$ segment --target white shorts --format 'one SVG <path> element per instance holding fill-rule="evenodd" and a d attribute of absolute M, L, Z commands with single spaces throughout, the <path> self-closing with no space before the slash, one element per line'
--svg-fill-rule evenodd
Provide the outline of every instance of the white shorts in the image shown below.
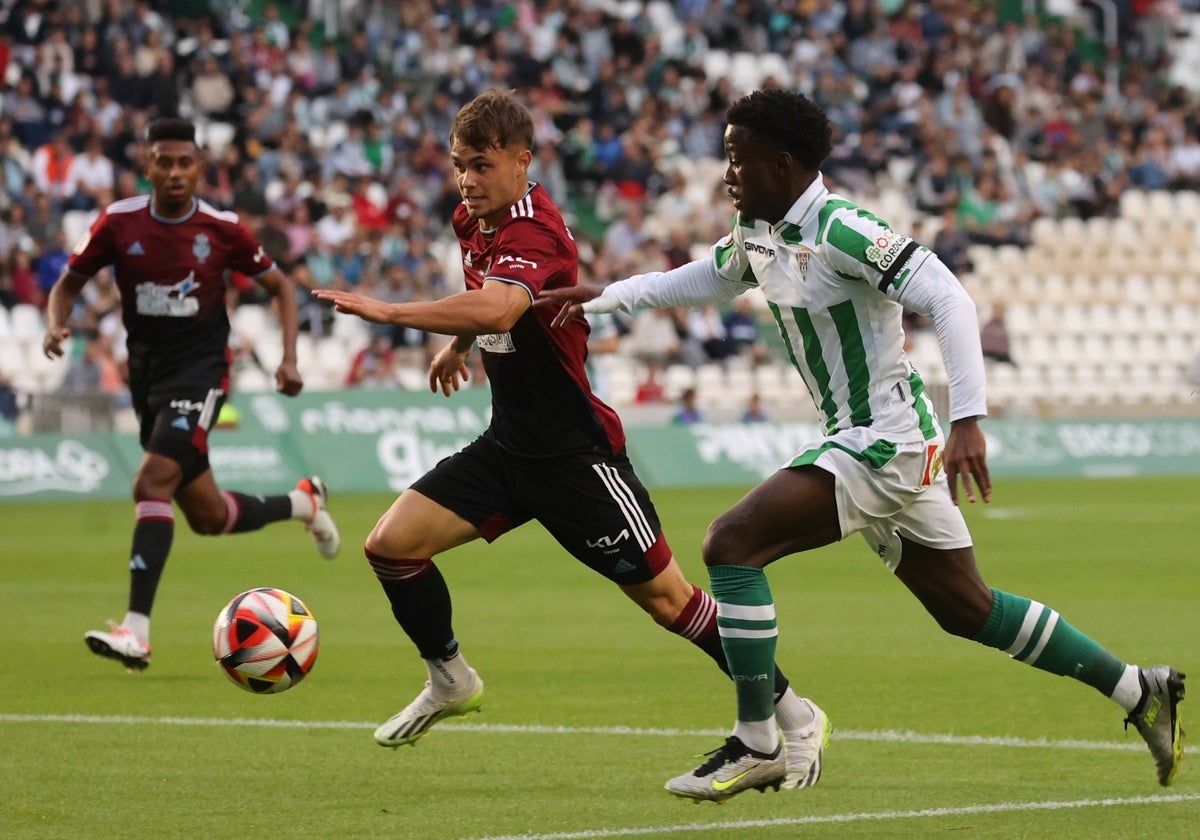
<path fill-rule="evenodd" d="M 972 540 L 961 511 L 951 500 L 945 475 L 941 469 L 941 451 L 945 441 L 940 437 L 922 442 L 896 444 L 881 438 L 869 428 L 855 427 L 801 448 L 786 467 L 813 464 L 833 474 L 839 520 L 843 539 L 856 532 L 861 534 L 871 548 L 894 573 L 901 559 L 901 536 L 916 543 L 938 549 L 954 549 L 972 546 Z"/>

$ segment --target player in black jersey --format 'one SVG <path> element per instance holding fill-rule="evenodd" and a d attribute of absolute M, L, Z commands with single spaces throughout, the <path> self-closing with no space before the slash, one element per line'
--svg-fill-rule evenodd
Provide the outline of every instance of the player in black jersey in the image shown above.
<path fill-rule="evenodd" d="M 137 512 L 129 565 L 131 577 L 128 610 L 122 623 L 111 622 L 111 631 L 88 631 L 84 640 L 95 654 L 119 660 L 132 669 L 144 669 L 150 663 L 149 616 L 174 535 L 173 499 L 195 533 L 216 534 L 256 530 L 271 522 L 289 519 L 305 520 L 321 554 L 331 559 L 339 549 L 338 531 L 326 508 L 327 492 L 319 477 L 303 478 L 291 493 L 265 497 L 219 490 L 208 463 L 208 437 L 229 390 L 229 323 L 225 303 L 225 274 L 233 269 L 251 276 L 275 298 L 285 351 L 275 377 L 278 391 L 292 397 L 300 392 L 303 383 L 296 366 L 297 307 L 293 285 L 233 213 L 220 211 L 194 196 L 204 165 L 191 122 L 174 118 L 157 120 L 148 127 L 147 173 L 153 194 L 123 199 L 107 207 L 79 242 L 49 296 L 44 352 L 51 358 L 62 356 L 70 331 L 67 322 L 78 295 L 91 276 L 111 265 L 121 297 L 127 340 L 130 388 L 144 454 L 132 487 Z"/>

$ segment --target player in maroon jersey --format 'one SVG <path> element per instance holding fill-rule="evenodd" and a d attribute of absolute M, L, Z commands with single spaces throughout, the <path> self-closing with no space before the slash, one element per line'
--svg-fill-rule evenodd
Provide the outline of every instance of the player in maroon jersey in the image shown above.
<path fill-rule="evenodd" d="M 208 437 L 229 389 L 229 322 L 225 304 L 226 272 L 236 270 L 252 277 L 275 298 L 285 351 L 275 375 L 278 390 L 291 397 L 301 392 L 302 381 L 296 365 L 297 308 L 294 287 L 233 213 L 220 211 L 194 197 L 205 164 L 194 139 L 194 125 L 172 117 L 149 125 L 146 170 L 153 194 L 120 200 L 107 207 L 79 242 L 49 296 L 44 352 L 52 359 L 63 355 L 70 314 L 82 287 L 100 270 L 111 265 L 120 294 L 127 339 L 130 388 L 144 454 L 133 483 L 136 517 L 131 550 L 129 608 L 121 625 L 111 621 L 111 631 L 89 631 L 84 638 L 93 653 L 121 661 L 130 669 L 144 669 L 150 663 L 149 614 L 174 535 L 174 499 L 194 532 L 206 535 L 256 530 L 271 522 L 295 518 L 305 521 L 322 556 L 332 559 L 340 546 L 337 529 L 326 508 L 327 489 L 317 476 L 302 479 L 290 493 L 264 497 L 219 490 L 209 465 Z"/>
<path fill-rule="evenodd" d="M 484 684 L 462 655 L 452 630 L 450 595 L 433 556 L 481 537 L 489 541 L 534 518 L 573 556 L 613 582 L 663 626 L 693 642 L 725 668 L 712 597 L 686 580 L 665 540 L 655 508 L 626 456 L 624 431 L 616 413 L 593 394 L 584 368 L 589 327 L 581 319 L 562 329 L 551 328 L 554 312 L 531 305 L 541 290 L 576 285 L 578 254 L 573 237 L 544 187 L 526 180 L 533 139 L 531 116 L 510 93 L 493 89 L 480 95 L 460 111 L 451 126 L 451 161 L 463 199 L 452 220 L 460 243 L 467 289 L 440 300 L 390 304 L 353 293 L 322 289 L 313 294 L 367 320 L 455 336 L 432 360 L 429 387 L 448 396 L 467 378 L 467 357 L 477 346 L 492 390 L 492 422 L 479 438 L 413 483 L 381 518 L 365 542 L 366 556 L 390 601 L 393 613 L 426 662 L 430 681 L 414 701 L 375 730 L 376 741 L 385 747 L 414 743 L 439 719 L 480 709 Z M 796 742 L 790 787 L 808 786 L 817 780 L 825 716 L 791 691 L 783 674 L 776 674 L 776 692 L 781 728 Z"/>

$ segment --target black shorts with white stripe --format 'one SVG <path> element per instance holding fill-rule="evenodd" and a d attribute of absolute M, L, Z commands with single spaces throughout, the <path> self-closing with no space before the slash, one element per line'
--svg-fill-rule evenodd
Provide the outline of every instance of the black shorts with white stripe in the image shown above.
<path fill-rule="evenodd" d="M 571 555 L 608 579 L 623 585 L 642 583 L 656 577 L 672 558 L 650 496 L 623 451 L 611 457 L 573 455 L 559 460 L 554 470 L 510 454 L 485 434 L 439 464 L 411 485 L 413 489 L 472 523 L 488 542 L 535 518 Z"/>

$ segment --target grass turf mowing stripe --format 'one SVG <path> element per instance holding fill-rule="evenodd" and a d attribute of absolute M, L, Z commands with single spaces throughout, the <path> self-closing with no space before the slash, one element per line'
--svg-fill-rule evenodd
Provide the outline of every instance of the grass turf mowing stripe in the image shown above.
<path fill-rule="evenodd" d="M 507 835 L 488 835 L 474 840 L 599 840 L 603 838 L 691 833 L 703 833 L 716 830 L 736 830 L 841 823 L 871 822 L 1002 813 L 1049 811 L 1090 808 L 1166 804 L 1200 801 L 1200 793 L 1155 796 L 1075 800 L 1071 801 L 1011 802 L 901 811 L 867 812 L 808 816 L 803 817 L 683 824 L 634 828 L 597 829 L 584 831 Z"/>
<path fill-rule="evenodd" d="M 250 727 L 304 729 L 373 729 L 378 725 L 372 722 L 229 718 L 113 716 L 70 714 L 51 715 L 0 713 L 0 723 L 42 723 L 191 726 L 202 727 Z M 873 731 L 835 730 L 833 740 L 878 741 L 957 746 L 980 746 L 1098 750 L 1141 750 L 1145 748 L 1141 741 L 1117 742 L 1104 741 L 1031 739 L 997 736 L 967 736 L 907 731 Z M 696 730 L 622 727 L 579 727 L 507 724 L 481 724 L 445 722 L 438 724 L 438 730 L 493 733 L 686 737 L 725 737 L 727 730 Z"/>

